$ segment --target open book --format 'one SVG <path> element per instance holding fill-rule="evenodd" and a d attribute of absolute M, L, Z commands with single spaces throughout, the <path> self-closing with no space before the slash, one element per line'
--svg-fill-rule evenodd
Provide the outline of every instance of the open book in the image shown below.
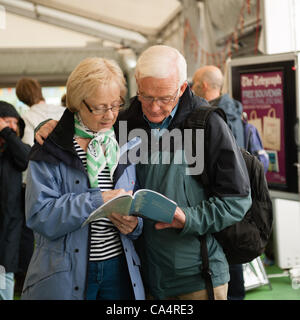
<path fill-rule="evenodd" d="M 106 202 L 101 206 L 91 213 L 87 220 L 83 223 L 82 227 L 91 222 L 95 220 L 103 217 L 107 217 L 113 213 L 118 213 L 124 215 L 134 215 L 162 222 L 171 223 L 177 206 L 177 204 L 163 195 L 157 192 L 147 189 L 140 189 L 132 195 L 122 195 L 114 198 Z"/>

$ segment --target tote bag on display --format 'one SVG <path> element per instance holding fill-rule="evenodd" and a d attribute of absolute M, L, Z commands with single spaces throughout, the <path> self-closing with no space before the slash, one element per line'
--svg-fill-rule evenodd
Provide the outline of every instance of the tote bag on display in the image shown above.
<path fill-rule="evenodd" d="M 257 117 L 257 115 L 256 110 L 252 110 L 249 117 L 248 122 L 249 123 L 255 126 L 258 131 L 261 138 L 263 139 L 262 123 L 262 119 Z"/>
<path fill-rule="evenodd" d="M 267 116 L 263 116 L 263 127 L 264 147 L 268 149 L 280 151 L 281 139 L 280 122 L 280 118 L 276 118 L 276 113 L 274 108 L 271 108 L 268 112 Z"/>

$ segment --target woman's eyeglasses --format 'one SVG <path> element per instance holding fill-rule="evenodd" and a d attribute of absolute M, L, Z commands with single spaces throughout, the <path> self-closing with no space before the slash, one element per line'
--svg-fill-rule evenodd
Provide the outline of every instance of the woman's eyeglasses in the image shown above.
<path fill-rule="evenodd" d="M 124 106 L 124 102 L 117 102 L 112 104 L 108 107 L 107 105 L 100 105 L 96 107 L 98 108 L 93 109 L 87 104 L 85 100 L 83 100 L 84 105 L 86 106 L 89 111 L 90 112 L 97 115 L 102 115 L 106 113 L 106 112 L 110 110 L 113 112 L 119 112 Z"/>

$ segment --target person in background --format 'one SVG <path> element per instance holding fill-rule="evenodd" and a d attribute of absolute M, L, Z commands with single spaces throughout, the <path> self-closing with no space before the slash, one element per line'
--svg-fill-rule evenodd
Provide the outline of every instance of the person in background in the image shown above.
<path fill-rule="evenodd" d="M 194 74 L 193 78 L 193 82 L 192 89 L 196 95 L 200 96 L 209 101 L 210 105 L 219 107 L 224 110 L 226 114 L 229 126 L 237 142 L 240 147 L 245 148 L 245 144 L 244 129 L 242 118 L 243 108 L 241 102 L 230 97 L 227 93 L 223 94 L 221 92 L 224 82 L 224 78 L 221 70 L 217 67 L 213 65 L 208 65 L 198 69 Z"/>
<path fill-rule="evenodd" d="M 240 147 L 245 148 L 245 142 L 244 127 L 242 117 L 243 108 L 240 102 L 232 98 L 227 94 L 221 94 L 224 81 L 222 71 L 214 65 L 208 65 L 200 68 L 194 72 L 192 89 L 196 95 L 201 97 L 209 101 L 210 105 L 220 107 L 226 114 L 229 126 L 232 131 L 237 143 Z M 242 264 L 235 264 L 233 265 L 229 265 L 230 275 L 230 280 L 228 284 L 228 300 L 243 300 L 245 296 L 245 292 L 243 272 L 243 268 Z"/>
<path fill-rule="evenodd" d="M 38 124 L 47 119 L 52 119 L 59 120 L 65 110 L 64 106 L 59 105 L 49 104 L 46 103 L 42 93 L 42 89 L 40 83 L 36 79 L 23 77 L 23 78 L 19 79 L 16 85 L 16 94 L 19 100 L 31 108 L 22 115 L 25 122 L 25 130 L 23 140 L 23 142 L 29 144 L 33 147 L 34 141 L 34 130 Z"/>
<path fill-rule="evenodd" d="M 66 107 L 66 94 L 63 94 L 62 98 L 61 96 L 61 105 L 64 107 Z"/>
<path fill-rule="evenodd" d="M 4 101 L 0 101 L 0 266 L 1 270 L 0 275 L 0 283 L 6 284 L 0 287 L 0 300 L 12 300 L 14 296 L 14 274 L 19 271 L 19 257 L 21 241 L 22 226 L 24 222 L 22 190 L 22 172 L 27 168 L 28 162 L 28 157 L 30 150 L 30 146 L 21 141 L 24 130 L 24 122 L 14 107 L 10 104 Z"/>
<path fill-rule="evenodd" d="M 143 220 L 134 216 L 122 216 L 114 213 L 110 218 L 101 218 L 83 227 L 83 223 L 94 210 L 115 196 L 132 193 L 135 188 L 136 173 L 134 164 L 118 165 L 121 152 L 115 133 L 118 129 L 115 123 L 126 93 L 125 79 L 120 68 L 114 61 L 100 58 L 86 58 L 76 67 L 69 77 L 67 83 L 67 107 L 57 126 L 42 146 L 36 144 L 31 150 L 26 191 L 26 225 L 34 231 L 36 244 L 26 277 L 21 299 L 60 300 L 113 300 L 144 299 L 144 289 L 140 274 L 140 261 L 132 242 L 142 233 Z M 123 153 L 129 150 L 131 144 L 127 144 L 121 148 Z"/>
<path fill-rule="evenodd" d="M 25 129 L 23 139 L 22 137 L 23 142 L 33 146 L 34 142 L 34 129 L 39 123 L 49 118 L 59 120 L 63 113 L 65 108 L 59 105 L 49 104 L 45 103 L 45 98 L 43 97 L 41 85 L 36 79 L 24 77 L 19 79 L 16 85 L 16 94 L 19 100 L 31 108 L 23 113 L 22 117 L 25 123 Z M 21 293 L 29 262 L 33 253 L 34 239 L 33 232 L 24 225 L 22 233 L 22 249 L 20 252 L 20 271 L 16 275 L 16 290 Z M 25 197 L 27 170 L 23 174 L 23 193 Z"/>

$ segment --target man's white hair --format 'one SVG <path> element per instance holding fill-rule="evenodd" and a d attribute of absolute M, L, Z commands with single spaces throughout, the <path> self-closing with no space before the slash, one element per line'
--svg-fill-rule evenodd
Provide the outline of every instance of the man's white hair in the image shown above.
<path fill-rule="evenodd" d="M 142 78 L 149 77 L 157 78 L 161 79 L 169 77 L 170 75 L 174 73 L 175 68 L 177 68 L 177 73 L 180 87 L 187 79 L 187 64 L 185 59 L 181 53 L 176 49 L 168 46 L 162 45 L 156 45 L 150 47 L 144 51 L 138 59 L 135 71 L 135 75 L 137 80 Z"/>

